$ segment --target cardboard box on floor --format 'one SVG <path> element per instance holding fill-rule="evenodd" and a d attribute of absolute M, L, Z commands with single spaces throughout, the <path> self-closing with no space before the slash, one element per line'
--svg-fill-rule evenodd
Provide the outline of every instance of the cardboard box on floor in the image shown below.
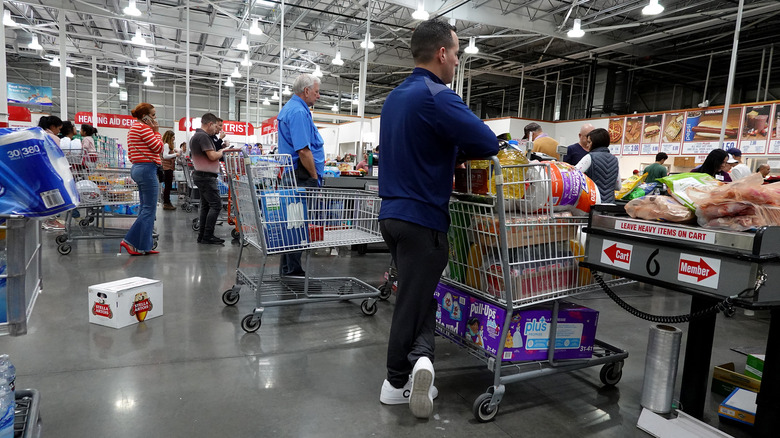
<path fill-rule="evenodd" d="M 755 421 L 756 403 L 757 393 L 740 388 L 736 388 L 720 405 L 718 411 L 719 416 L 726 418 L 735 420 L 742 423 L 753 425 Z"/>
<path fill-rule="evenodd" d="M 746 364 L 745 375 L 756 379 L 760 381 L 762 379 L 765 355 L 761 354 L 749 354 L 747 358 Z"/>
<path fill-rule="evenodd" d="M 89 300 L 89 322 L 114 328 L 121 328 L 163 315 L 163 286 L 161 281 L 139 277 L 132 277 L 121 280 L 89 286 L 88 290 Z"/>
<path fill-rule="evenodd" d="M 761 383 L 759 380 L 736 372 L 734 363 L 729 363 L 715 366 L 711 385 L 711 391 L 724 396 L 730 395 L 735 388 L 741 388 L 755 392 L 759 392 Z"/>

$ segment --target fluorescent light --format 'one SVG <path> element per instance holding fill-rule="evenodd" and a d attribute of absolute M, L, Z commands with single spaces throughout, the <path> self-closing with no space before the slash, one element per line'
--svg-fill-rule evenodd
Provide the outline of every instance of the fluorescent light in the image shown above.
<path fill-rule="evenodd" d="M 282 93 L 283 95 L 288 96 L 292 94 L 291 90 L 288 85 L 285 85 L 285 86 Z"/>
<path fill-rule="evenodd" d="M 72 72 L 70 67 L 67 67 L 66 70 L 66 77 L 71 78 L 75 77 L 74 76 L 74 74 Z"/>
<path fill-rule="evenodd" d="M 270 98 L 275 101 L 279 100 L 279 96 L 277 92 L 278 91 L 274 91 L 274 93 L 272 97 Z"/>
<path fill-rule="evenodd" d="M 236 66 L 231 74 L 231 77 L 237 78 L 241 78 L 242 76 L 240 72 L 239 71 L 238 66 Z"/>
<path fill-rule="evenodd" d="M 237 51 L 238 50 L 249 51 L 249 46 L 247 42 L 247 37 L 244 35 L 242 35 L 240 43 L 236 46 Z"/>
<path fill-rule="evenodd" d="M 469 44 L 467 48 L 463 50 L 465 53 L 470 54 L 475 54 L 479 52 L 479 49 L 476 47 L 475 42 L 475 38 L 473 35 L 469 40 Z"/>
<path fill-rule="evenodd" d="M 340 111 L 339 110 L 339 107 L 337 103 L 334 103 L 332 107 L 331 106 L 331 111 L 336 112 Z"/>
<path fill-rule="evenodd" d="M 129 0 L 129 5 L 123 9 L 124 14 L 132 16 L 139 16 L 141 15 L 141 11 L 136 7 L 136 0 Z"/>
<path fill-rule="evenodd" d="M 233 87 L 234 85 L 230 76 L 228 76 L 228 77 L 224 84 L 227 87 Z"/>
<path fill-rule="evenodd" d="M 255 35 L 262 35 L 263 33 L 262 29 L 260 28 L 258 23 L 258 19 L 255 18 L 249 30 L 250 34 Z"/>
<path fill-rule="evenodd" d="M 50 61 L 49 65 L 50 65 L 53 67 L 60 67 L 61 65 L 60 61 L 58 56 L 54 56 L 54 58 Z"/>
<path fill-rule="evenodd" d="M 37 35 L 32 35 L 32 40 L 28 47 L 29 48 L 33 50 L 42 50 L 42 46 L 39 44 Z"/>
<path fill-rule="evenodd" d="M 8 27 L 15 27 L 19 25 L 13 20 L 13 19 L 11 15 L 11 11 L 6 9 L 4 11 L 3 24 Z"/>
<path fill-rule="evenodd" d="M 251 67 L 252 65 L 252 63 L 250 59 L 249 58 L 249 53 L 245 54 L 244 58 L 241 62 L 241 65 L 245 67 Z"/>
<path fill-rule="evenodd" d="M 418 9 L 412 13 L 412 18 L 416 19 L 417 20 L 428 20 L 429 16 L 429 13 L 425 11 L 422 0 L 418 0 Z"/>
<path fill-rule="evenodd" d="M 269 102 L 268 98 L 265 98 L 262 103 L 263 103 L 263 105 L 269 106 L 270 104 L 270 100 Z"/>
<path fill-rule="evenodd" d="M 572 28 L 567 32 L 567 36 L 571 38 L 579 38 L 583 36 L 584 36 L 585 32 L 581 28 L 581 21 L 578 17 L 577 19 L 574 19 L 574 24 Z"/>
<path fill-rule="evenodd" d="M 119 88 L 119 85 L 116 78 L 113 78 L 111 83 L 108 85 L 112 88 Z"/>
<path fill-rule="evenodd" d="M 142 49 L 138 58 L 136 59 L 140 62 L 145 64 L 149 64 L 150 63 L 150 59 L 147 57 L 146 50 L 144 50 Z"/>
<path fill-rule="evenodd" d="M 366 36 L 364 40 L 360 43 L 360 47 L 365 49 L 367 45 L 369 50 L 370 50 L 374 48 L 374 43 L 371 41 L 370 34 L 366 34 Z"/>
<path fill-rule="evenodd" d="M 344 64 L 344 62 L 341 56 L 341 52 L 339 51 L 337 51 L 336 57 L 333 58 L 332 63 L 334 65 L 340 66 Z"/>
<path fill-rule="evenodd" d="M 153 85 L 155 84 L 151 81 L 151 77 L 148 77 L 146 81 L 145 81 L 143 85 L 151 87 L 155 86 Z"/>
<path fill-rule="evenodd" d="M 657 15 L 664 11 L 664 7 L 659 4 L 659 0 L 650 0 L 648 5 L 642 9 L 642 15 Z"/>
<path fill-rule="evenodd" d="M 317 77 L 322 77 L 323 75 L 319 65 L 316 65 L 316 67 L 312 74 L 313 75 Z"/>
<path fill-rule="evenodd" d="M 131 40 L 131 43 L 138 45 L 145 45 L 147 44 L 145 39 L 144 38 L 141 33 L 141 29 L 137 28 L 135 35 Z"/>

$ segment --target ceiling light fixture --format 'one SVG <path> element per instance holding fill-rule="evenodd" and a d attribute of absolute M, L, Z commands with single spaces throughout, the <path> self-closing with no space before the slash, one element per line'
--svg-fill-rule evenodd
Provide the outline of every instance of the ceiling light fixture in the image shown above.
<path fill-rule="evenodd" d="M 148 77 L 146 81 L 145 81 L 143 85 L 150 87 L 154 87 L 154 83 L 152 82 L 151 77 Z"/>
<path fill-rule="evenodd" d="M 72 72 L 70 67 L 67 67 L 66 70 L 66 77 L 71 78 L 75 77 L 74 76 L 74 74 Z"/>
<path fill-rule="evenodd" d="M 412 13 L 412 17 L 416 20 L 428 20 L 429 16 L 429 13 L 425 11 L 422 0 L 418 0 L 418 9 Z"/>
<path fill-rule="evenodd" d="M 277 92 L 278 91 L 274 91 L 273 96 L 270 98 L 275 101 L 279 100 L 279 96 Z"/>
<path fill-rule="evenodd" d="M 316 77 L 322 77 L 323 75 L 319 65 L 316 65 L 316 67 L 314 71 L 311 73 Z"/>
<path fill-rule="evenodd" d="M 148 64 L 150 63 L 150 59 L 147 57 L 146 50 L 144 50 L 142 49 L 138 58 L 137 57 L 138 62 L 146 64 Z"/>
<path fill-rule="evenodd" d="M 283 95 L 288 96 L 292 94 L 291 90 L 289 87 L 289 85 L 285 85 L 285 86 L 282 93 Z"/>
<path fill-rule="evenodd" d="M 581 21 L 578 17 L 577 19 L 574 19 L 574 23 L 572 29 L 571 29 L 567 32 L 567 36 L 570 38 L 579 38 L 585 35 L 585 31 L 581 29 Z"/>
<path fill-rule="evenodd" d="M 476 47 L 475 42 L 475 38 L 473 35 L 469 40 L 469 45 L 464 50 L 465 53 L 470 54 L 475 54 L 479 52 L 479 49 Z"/>
<path fill-rule="evenodd" d="M 341 56 L 341 54 L 340 50 L 338 50 L 336 55 L 331 62 L 334 65 L 340 66 L 344 64 L 344 62 Z"/>
<path fill-rule="evenodd" d="M 253 35 L 262 35 L 263 33 L 262 29 L 259 26 L 258 20 L 259 19 L 255 18 L 249 30 L 249 33 Z"/>
<path fill-rule="evenodd" d="M 144 70 L 141 75 L 145 77 L 150 78 L 154 75 L 152 74 L 149 66 L 147 66 Z"/>
<path fill-rule="evenodd" d="M 245 67 L 251 67 L 252 65 L 252 63 L 250 59 L 249 58 L 249 53 L 245 54 L 244 58 L 241 62 L 241 65 Z"/>
<path fill-rule="evenodd" d="M 339 110 L 339 108 L 338 104 L 334 103 L 332 107 L 331 106 L 331 111 L 336 112 L 340 111 Z"/>
<path fill-rule="evenodd" d="M 60 67 L 61 65 L 60 61 L 58 56 L 54 56 L 54 58 L 50 61 L 49 65 L 53 67 Z"/>
<path fill-rule="evenodd" d="M 236 47 L 237 50 L 249 51 L 249 46 L 247 42 L 247 37 L 244 35 L 242 35 L 240 42 Z"/>
<path fill-rule="evenodd" d="M 136 7 L 136 0 L 129 0 L 129 5 L 123 9 L 124 14 L 132 16 L 139 16 L 141 15 L 141 11 Z"/>
<path fill-rule="evenodd" d="M 657 15 L 664 11 L 664 7 L 659 4 L 659 0 L 650 0 L 648 5 L 642 9 L 642 15 Z"/>
<path fill-rule="evenodd" d="M 13 19 L 11 15 L 11 11 L 6 9 L 4 11 L 3 24 L 8 27 L 15 27 L 19 25 L 13 20 Z"/>
<path fill-rule="evenodd" d="M 359 105 L 359 100 L 356 95 L 351 102 L 352 105 Z"/>
<path fill-rule="evenodd" d="M 39 44 L 37 35 L 32 35 L 32 39 L 30 44 L 27 47 L 33 50 L 41 50 L 43 49 L 41 45 Z"/>
<path fill-rule="evenodd" d="M 367 33 L 364 40 L 360 43 L 360 47 L 364 49 L 367 47 L 370 50 L 374 48 L 374 44 L 371 40 L 370 35 L 370 33 Z"/>
<path fill-rule="evenodd" d="M 270 105 L 270 100 L 269 102 L 268 98 L 264 98 L 263 103 L 262 101 L 263 105 L 268 106 Z"/>
<path fill-rule="evenodd" d="M 119 88 L 119 85 L 116 78 L 113 78 L 111 83 L 108 85 L 112 88 Z"/>
<path fill-rule="evenodd" d="M 242 76 L 238 68 L 238 66 L 236 66 L 231 74 L 231 77 L 237 78 L 241 78 Z"/>
<path fill-rule="evenodd" d="M 135 35 L 131 40 L 131 43 L 138 45 L 145 45 L 147 44 L 145 39 L 144 38 L 141 33 L 141 29 L 137 28 Z"/>
<path fill-rule="evenodd" d="M 234 85 L 230 76 L 228 76 L 228 77 L 224 84 L 227 87 L 233 87 Z"/>

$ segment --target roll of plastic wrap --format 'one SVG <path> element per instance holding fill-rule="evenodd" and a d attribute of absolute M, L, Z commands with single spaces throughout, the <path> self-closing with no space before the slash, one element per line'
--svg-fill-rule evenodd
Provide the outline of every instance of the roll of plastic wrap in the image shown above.
<path fill-rule="evenodd" d="M 672 403 L 677 372 L 682 334 L 681 330 L 672 326 L 659 324 L 650 327 L 643 386 L 641 401 L 641 406 L 653 412 L 664 414 L 670 412 Z"/>

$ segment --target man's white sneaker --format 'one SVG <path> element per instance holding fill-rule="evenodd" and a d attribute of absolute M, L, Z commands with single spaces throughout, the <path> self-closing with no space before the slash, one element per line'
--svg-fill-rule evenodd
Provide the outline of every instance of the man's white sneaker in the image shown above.
<path fill-rule="evenodd" d="M 383 404 L 389 405 L 408 404 L 412 386 L 411 379 L 401 388 L 396 388 L 391 385 L 388 380 L 385 379 L 383 383 L 380 395 L 380 402 Z M 438 390 L 434 385 L 432 388 L 432 395 L 433 399 L 438 398 Z"/>
<path fill-rule="evenodd" d="M 415 417 L 420 418 L 429 418 L 433 411 L 433 393 L 434 371 L 431 361 L 426 357 L 420 357 L 417 361 L 413 369 L 411 379 L 412 386 L 409 398 L 409 403 L 410 409 Z"/>

